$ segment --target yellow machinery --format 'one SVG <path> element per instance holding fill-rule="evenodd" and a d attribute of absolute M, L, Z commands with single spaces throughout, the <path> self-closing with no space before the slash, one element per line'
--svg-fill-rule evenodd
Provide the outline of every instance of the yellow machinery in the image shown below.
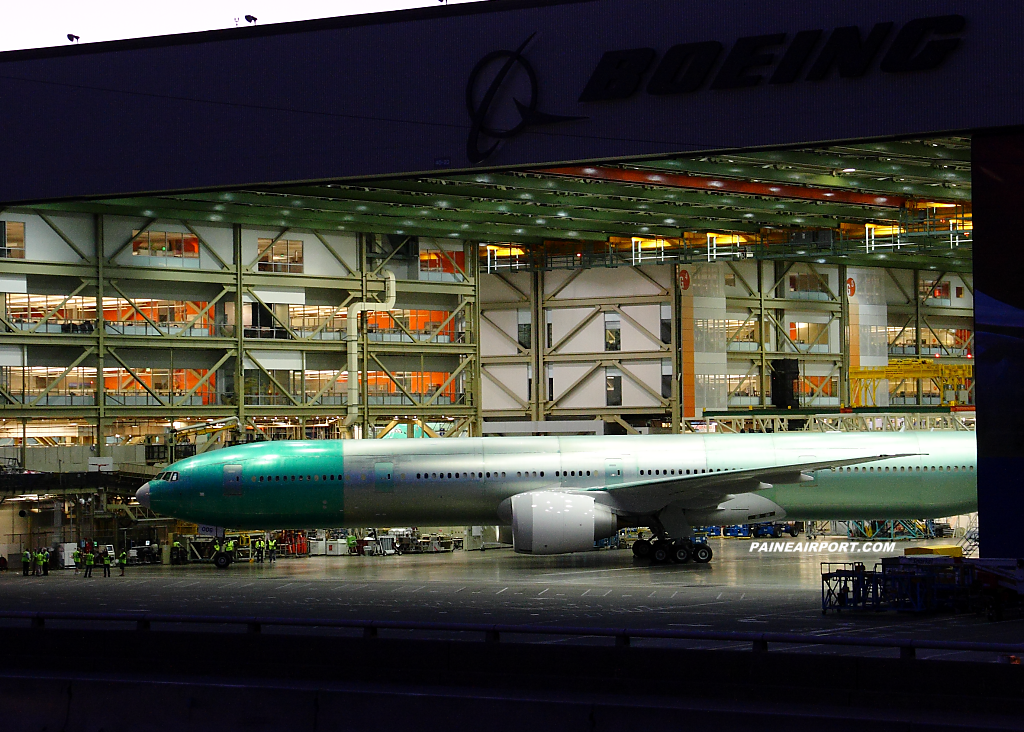
<path fill-rule="evenodd" d="M 973 364 L 943 362 L 941 359 L 893 359 L 887 366 L 867 367 L 854 367 L 850 369 L 851 406 L 857 407 L 878 405 L 878 390 L 884 381 L 894 384 L 908 380 L 928 379 L 933 381 L 939 389 L 943 405 L 957 405 L 957 394 L 966 388 L 966 383 L 973 378 Z M 948 393 L 953 393 L 953 400 L 945 399 Z"/>

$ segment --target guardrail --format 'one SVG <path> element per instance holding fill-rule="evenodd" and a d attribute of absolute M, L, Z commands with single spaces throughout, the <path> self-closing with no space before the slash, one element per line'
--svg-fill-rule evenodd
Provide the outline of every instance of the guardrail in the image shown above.
<path fill-rule="evenodd" d="M 84 613 L 8 611 L 0 613 L 0 619 L 28 620 L 32 628 L 45 629 L 47 621 L 66 621 L 120 623 L 134 623 L 137 631 L 150 631 L 153 623 L 245 626 L 249 633 L 259 634 L 265 626 L 343 629 L 361 630 L 364 638 L 376 638 L 381 630 L 465 633 L 480 633 L 484 642 L 498 643 L 503 635 L 533 635 L 612 638 L 617 647 L 629 647 L 632 639 L 657 639 L 749 643 L 752 652 L 768 652 L 769 644 L 784 645 L 817 645 L 898 649 L 901 659 L 915 660 L 917 650 L 926 650 L 993 653 L 1003 655 L 1024 655 L 1024 644 L 894 638 L 807 635 L 803 634 L 632 628 L 607 628 L 572 626 L 542 626 L 507 624 L 449 623 L 313 618 L 287 618 L 231 616 L 207 616 L 142 613 Z"/>

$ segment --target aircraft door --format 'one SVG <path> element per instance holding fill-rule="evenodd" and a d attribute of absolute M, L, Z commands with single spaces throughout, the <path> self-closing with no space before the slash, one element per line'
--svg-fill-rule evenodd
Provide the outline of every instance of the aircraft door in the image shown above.
<path fill-rule="evenodd" d="M 223 467 L 223 496 L 242 496 L 243 492 L 242 473 L 244 467 L 240 464 L 225 464 Z"/>
<path fill-rule="evenodd" d="M 390 462 L 374 462 L 374 491 L 377 493 L 392 493 L 394 489 L 394 465 Z"/>
<path fill-rule="evenodd" d="M 621 459 L 618 458 L 614 459 L 605 459 L 605 485 L 614 485 L 624 483 L 623 472 L 623 464 Z"/>

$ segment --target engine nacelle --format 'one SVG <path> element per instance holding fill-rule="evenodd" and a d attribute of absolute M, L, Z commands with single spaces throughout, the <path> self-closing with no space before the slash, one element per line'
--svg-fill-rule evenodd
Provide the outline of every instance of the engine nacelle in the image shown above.
<path fill-rule="evenodd" d="M 517 494 L 511 498 L 513 540 L 515 552 L 542 555 L 592 550 L 595 541 L 612 536 L 617 530 L 617 516 L 605 506 L 597 503 L 593 497 L 575 494 L 544 491 Z"/>

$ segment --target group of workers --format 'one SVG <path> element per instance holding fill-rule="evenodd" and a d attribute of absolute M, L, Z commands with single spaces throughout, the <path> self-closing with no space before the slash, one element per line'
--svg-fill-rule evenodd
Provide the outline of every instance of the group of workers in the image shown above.
<path fill-rule="evenodd" d="M 113 560 L 112 553 L 106 550 L 101 551 L 76 548 L 73 554 L 73 560 L 75 568 L 75 575 L 79 574 L 80 570 L 84 569 L 84 577 L 92 577 L 93 568 L 98 563 L 103 567 L 103 577 L 110 577 Z M 128 553 L 123 548 L 117 559 L 117 564 L 121 570 L 119 576 L 125 576 L 125 569 L 128 563 Z"/>
<path fill-rule="evenodd" d="M 104 577 L 111 577 L 111 568 L 114 563 L 112 552 L 105 549 L 101 550 L 98 545 L 91 548 L 76 548 L 72 555 L 75 574 L 78 575 L 84 571 L 84 577 L 92 577 L 93 568 L 98 564 L 102 565 Z M 47 576 L 50 563 L 50 550 L 44 547 L 34 551 L 26 549 L 22 555 L 22 566 L 24 576 Z M 120 569 L 120 576 L 125 576 L 125 569 L 128 564 L 129 558 L 127 550 L 122 549 L 116 562 Z"/>
<path fill-rule="evenodd" d="M 50 550 L 44 547 L 40 547 L 34 552 L 29 549 L 25 549 L 22 555 L 23 576 L 47 576 L 50 562 Z"/>
<path fill-rule="evenodd" d="M 276 560 L 277 546 L 277 541 L 272 538 L 266 540 L 259 538 L 254 541 L 255 559 L 256 563 L 263 563 L 265 559 L 271 564 Z"/>
<path fill-rule="evenodd" d="M 92 577 L 93 568 L 98 565 L 102 567 L 104 577 L 111 577 L 111 567 L 116 564 L 120 569 L 120 576 L 124 576 L 129 557 L 127 550 L 122 550 L 115 561 L 113 552 L 88 542 L 85 548 L 76 548 L 72 555 L 75 574 L 84 573 L 84 577 Z M 40 576 L 47 575 L 50 564 L 50 550 L 44 546 L 34 551 L 27 549 L 22 553 L 22 566 L 24 576 Z M 266 539 L 261 537 L 251 539 L 251 561 L 258 563 L 273 563 L 277 558 L 278 541 L 274 538 Z M 213 547 L 213 558 L 223 552 L 234 562 L 236 558 L 236 541 L 233 537 L 223 541 L 214 538 Z M 176 538 L 171 545 L 171 564 L 186 564 L 188 560 L 185 548 Z"/>
<path fill-rule="evenodd" d="M 268 541 L 262 538 L 253 538 L 251 542 L 251 560 L 257 563 L 274 562 L 277 557 L 277 541 L 271 537 Z M 236 561 L 236 540 L 228 537 L 222 544 L 220 539 L 214 539 L 213 546 L 213 557 L 222 552 L 228 555 L 231 561 Z"/>

